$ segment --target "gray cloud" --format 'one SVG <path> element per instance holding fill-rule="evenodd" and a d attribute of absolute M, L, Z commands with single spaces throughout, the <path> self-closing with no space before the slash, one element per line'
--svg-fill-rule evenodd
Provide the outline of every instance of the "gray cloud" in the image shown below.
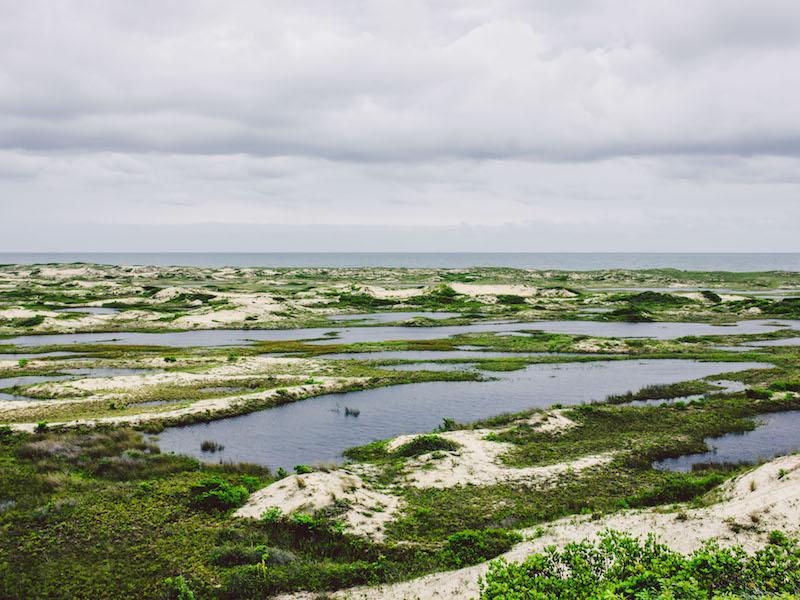
<path fill-rule="evenodd" d="M 20 225 L 50 226 L 62 248 L 71 243 L 65 227 L 89 236 L 100 226 L 123 227 L 198 227 L 200 223 L 254 223 L 298 226 L 505 227 L 514 241 L 529 239 L 512 229 L 520 224 L 543 240 L 541 229 L 583 236 L 591 244 L 612 250 L 605 233 L 623 227 L 616 236 L 648 249 L 654 231 L 675 230 L 665 245 L 678 250 L 706 227 L 735 231 L 789 231 L 798 226 L 798 163 L 800 156 L 800 5 L 793 0 L 729 0 L 725 2 L 588 0 L 553 2 L 520 0 L 367 2 L 216 1 L 62 2 L 0 0 L 0 231 L 0 248 L 21 245 Z M 783 234 L 763 233 L 759 239 L 765 249 Z M 758 218 L 767 210 L 783 216 L 771 221 Z"/>

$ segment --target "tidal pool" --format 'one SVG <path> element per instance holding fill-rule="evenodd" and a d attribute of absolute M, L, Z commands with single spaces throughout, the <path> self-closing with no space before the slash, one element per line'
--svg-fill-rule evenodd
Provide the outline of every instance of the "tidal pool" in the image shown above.
<path fill-rule="evenodd" d="M 207 439 L 224 444 L 225 450 L 215 455 L 218 460 L 251 462 L 274 467 L 290 468 L 295 465 L 340 461 L 343 449 L 402 434 L 428 432 L 437 427 L 445 417 L 467 422 L 505 413 L 552 406 L 557 403 L 568 405 L 603 400 L 607 395 L 635 391 L 647 385 L 675 383 L 716 374 L 769 366 L 762 363 L 743 362 L 725 363 L 667 359 L 663 360 L 608 361 L 581 363 L 537 364 L 518 371 L 493 373 L 497 380 L 481 382 L 431 382 L 410 384 L 345 393 L 323 395 L 245 415 L 206 423 L 167 429 L 159 435 L 159 444 L 164 451 L 177 452 L 208 459 L 200 450 L 200 443 Z M 345 416 L 345 407 L 359 409 L 360 417 Z"/>
<path fill-rule="evenodd" d="M 748 387 L 743 383 L 738 381 L 728 380 L 716 380 L 707 382 L 713 385 L 719 386 L 721 389 L 710 390 L 704 393 L 665 399 L 638 400 L 623 404 L 626 406 L 654 406 L 664 404 L 670 404 L 678 402 L 687 402 L 702 398 L 707 395 L 735 393 L 744 391 Z"/>
<path fill-rule="evenodd" d="M 751 464 L 800 451 L 800 411 L 786 411 L 762 415 L 757 418 L 758 424 L 755 430 L 739 433 L 731 433 L 720 437 L 707 439 L 706 444 L 711 448 L 709 452 L 685 455 L 680 457 L 664 459 L 653 463 L 654 468 L 665 470 L 687 472 L 692 470 L 694 465 L 732 463 L 744 463 Z"/>
<path fill-rule="evenodd" d="M 489 322 L 454 326 L 413 327 L 403 326 L 373 326 L 330 328 L 310 328 L 275 330 L 256 329 L 250 330 L 199 330 L 157 333 L 129 332 L 56 334 L 21 336 L 9 339 L 4 343 L 22 346 L 85 343 L 102 343 L 169 346 L 174 347 L 203 346 L 207 347 L 245 345 L 257 340 L 311 340 L 315 344 L 342 344 L 406 340 L 427 340 L 444 338 L 460 334 L 528 330 L 605 337 L 646 337 L 658 339 L 673 339 L 686 336 L 692 336 L 764 333 L 789 327 L 800 330 L 800 320 L 747 320 L 723 326 L 700 323 L 666 322 L 640 323 L 586 321 Z"/>
<path fill-rule="evenodd" d="M 752 342 L 743 347 L 751 349 L 758 347 L 767 347 L 790 346 L 796 346 L 800 345 L 800 337 L 796 338 L 790 338 L 767 340 L 756 342 Z"/>
<path fill-rule="evenodd" d="M 33 359 L 46 358 L 53 357 L 74 356 L 77 354 L 73 352 L 56 351 L 54 352 L 30 353 L 0 353 L 0 360 L 10 360 Z"/>
<path fill-rule="evenodd" d="M 74 378 L 70 375 L 37 375 L 35 376 L 21 376 L 0 378 L 0 388 L 7 388 L 17 386 L 30 385 L 47 382 L 64 380 Z"/>

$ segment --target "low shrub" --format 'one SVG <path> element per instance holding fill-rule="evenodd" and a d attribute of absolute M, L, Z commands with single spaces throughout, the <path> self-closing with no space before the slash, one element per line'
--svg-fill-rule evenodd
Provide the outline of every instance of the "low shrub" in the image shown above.
<path fill-rule="evenodd" d="M 164 579 L 164 592 L 163 596 L 165 600 L 195 600 L 195 596 L 189 587 L 188 584 L 183 576 L 179 576 Z"/>
<path fill-rule="evenodd" d="M 207 511 L 224 511 L 239 507 L 244 503 L 248 496 L 248 489 L 242 485 L 234 485 L 216 477 L 211 477 L 191 487 L 190 492 L 192 506 Z"/>
<path fill-rule="evenodd" d="M 655 486 L 625 499 L 628 506 L 633 507 L 643 507 L 675 502 L 684 502 L 690 500 L 707 492 L 724 481 L 725 475 L 718 473 L 713 473 L 703 476 L 697 476 L 681 473 L 670 473 Z"/>
<path fill-rule="evenodd" d="M 486 529 L 484 530 L 465 530 L 449 536 L 441 555 L 442 562 L 446 567 L 458 568 L 479 563 L 495 557 L 507 551 L 515 544 L 521 541 L 522 537 L 516 532 L 499 529 Z"/>
<path fill-rule="evenodd" d="M 496 296 L 498 304 L 511 305 L 521 305 L 526 303 L 525 298 L 521 296 L 517 295 L 505 295 L 501 294 Z"/>
<path fill-rule="evenodd" d="M 260 563 L 267 552 L 266 546 L 248 546 L 228 545 L 215 548 L 210 552 L 210 559 L 213 564 L 220 566 L 227 567 Z"/>
<path fill-rule="evenodd" d="M 459 444 L 453 441 L 434 434 L 424 434 L 416 437 L 398 447 L 394 452 L 395 456 L 406 457 L 412 457 L 436 451 L 454 451 L 459 448 Z"/>

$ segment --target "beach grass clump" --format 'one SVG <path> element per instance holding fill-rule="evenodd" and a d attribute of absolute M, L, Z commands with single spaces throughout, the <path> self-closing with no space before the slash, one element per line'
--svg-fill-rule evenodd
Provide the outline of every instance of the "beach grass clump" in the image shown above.
<path fill-rule="evenodd" d="M 500 294 L 496 296 L 497 304 L 508 305 L 523 305 L 527 302 L 523 296 L 508 294 Z"/>
<path fill-rule="evenodd" d="M 413 457 L 437 451 L 456 451 L 460 446 L 458 443 L 438 435 L 432 434 L 427 434 L 418 436 L 396 448 L 393 453 L 397 457 Z"/>
<path fill-rule="evenodd" d="M 703 381 L 689 381 L 670 384 L 658 384 L 644 387 L 635 392 L 628 392 L 621 394 L 608 395 L 603 402 L 609 404 L 625 404 L 635 401 L 658 400 L 664 400 L 700 394 L 714 390 L 715 387 Z"/>
<path fill-rule="evenodd" d="M 224 450 L 224 445 L 221 444 L 213 440 L 202 440 L 200 447 L 202 452 L 206 452 L 213 453 Z"/>
<path fill-rule="evenodd" d="M 442 562 L 452 568 L 459 568 L 483 562 L 510 550 L 513 545 L 522 541 L 522 536 L 514 531 L 494 528 L 480 530 L 467 530 L 455 533 L 448 537 L 441 555 Z"/>

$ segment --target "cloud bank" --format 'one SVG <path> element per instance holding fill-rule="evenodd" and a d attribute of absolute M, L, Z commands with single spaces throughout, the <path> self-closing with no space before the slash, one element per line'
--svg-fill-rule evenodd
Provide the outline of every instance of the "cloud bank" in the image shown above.
<path fill-rule="evenodd" d="M 269 231 L 301 227 L 311 235 L 248 240 L 248 250 L 351 250 L 341 231 L 363 232 L 365 250 L 477 250 L 800 250 L 795 232 L 800 223 L 800 4 L 792 0 L 703 2 L 650 0 L 486 1 L 207 2 L 203 1 L 0 1 L 0 250 L 236 250 L 242 242 L 223 234 L 239 223 Z M 220 239 L 207 240 L 217 223 Z M 493 232 L 480 236 L 443 232 Z"/>

